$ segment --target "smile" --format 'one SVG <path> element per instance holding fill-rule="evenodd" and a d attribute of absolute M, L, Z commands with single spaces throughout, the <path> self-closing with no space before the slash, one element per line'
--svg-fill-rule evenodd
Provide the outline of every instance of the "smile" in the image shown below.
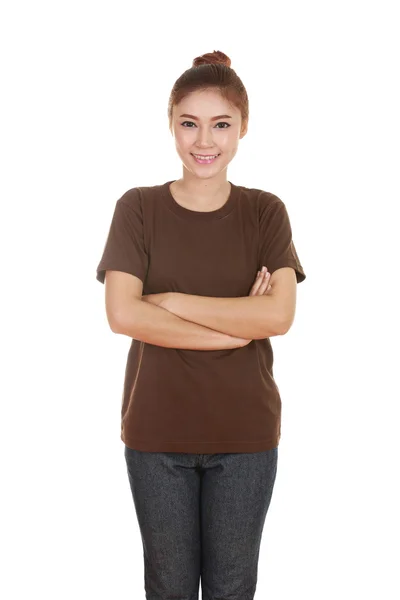
<path fill-rule="evenodd" d="M 210 164 L 214 162 L 220 155 L 221 154 L 213 155 L 198 155 L 192 154 L 193 157 L 195 161 L 199 164 Z"/>

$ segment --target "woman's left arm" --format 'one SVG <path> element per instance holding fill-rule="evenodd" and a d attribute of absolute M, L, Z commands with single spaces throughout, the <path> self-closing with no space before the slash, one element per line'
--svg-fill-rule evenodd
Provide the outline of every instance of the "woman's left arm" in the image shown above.
<path fill-rule="evenodd" d="M 184 319 L 226 334 L 247 339 L 262 339 L 286 333 L 293 323 L 296 291 L 296 277 L 292 268 L 287 267 L 275 271 L 272 275 L 270 281 L 272 287 L 270 292 L 266 294 L 243 297 L 226 297 L 220 298 L 200 296 L 173 292 L 144 296 L 142 300 L 154 303 Z"/>

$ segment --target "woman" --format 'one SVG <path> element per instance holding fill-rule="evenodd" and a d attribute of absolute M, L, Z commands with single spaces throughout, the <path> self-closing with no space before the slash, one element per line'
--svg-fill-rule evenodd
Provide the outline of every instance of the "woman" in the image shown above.
<path fill-rule="evenodd" d="M 169 102 L 169 124 L 183 168 L 182 178 L 158 185 L 132 188 L 117 201 L 103 255 L 97 269 L 97 279 L 106 285 L 106 312 L 112 331 L 132 337 L 126 368 L 121 411 L 121 431 L 129 479 L 143 543 L 146 598 L 153 600 L 166 598 L 197 599 L 200 577 L 203 599 L 251 600 L 255 593 L 260 542 L 276 476 L 282 400 L 273 377 L 273 354 L 269 337 L 286 333 L 292 325 L 295 311 L 296 284 L 306 279 L 294 246 L 288 214 L 283 201 L 271 193 L 234 184 L 227 180 L 227 168 L 248 128 L 248 96 L 227 55 L 215 51 L 195 59 L 192 66 L 174 83 Z"/>

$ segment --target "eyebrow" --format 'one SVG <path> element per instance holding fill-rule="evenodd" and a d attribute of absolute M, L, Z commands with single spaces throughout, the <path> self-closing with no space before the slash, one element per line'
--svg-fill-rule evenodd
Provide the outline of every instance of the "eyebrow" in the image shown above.
<path fill-rule="evenodd" d="M 229 115 L 220 115 L 218 116 L 213 117 L 209 120 L 213 121 L 224 118 L 229 118 L 229 119 L 233 118 Z M 184 117 L 193 119 L 194 120 L 200 120 L 196 116 L 188 114 L 183 114 L 179 116 L 181 117 L 180 118 Z"/>

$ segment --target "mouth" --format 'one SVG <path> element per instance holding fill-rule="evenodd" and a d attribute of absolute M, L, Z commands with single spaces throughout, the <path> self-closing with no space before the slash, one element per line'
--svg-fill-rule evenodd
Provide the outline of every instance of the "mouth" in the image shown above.
<path fill-rule="evenodd" d="M 207 155 L 195 154 L 191 153 L 195 161 L 199 164 L 210 164 L 216 161 L 220 154 L 214 155 Z"/>

